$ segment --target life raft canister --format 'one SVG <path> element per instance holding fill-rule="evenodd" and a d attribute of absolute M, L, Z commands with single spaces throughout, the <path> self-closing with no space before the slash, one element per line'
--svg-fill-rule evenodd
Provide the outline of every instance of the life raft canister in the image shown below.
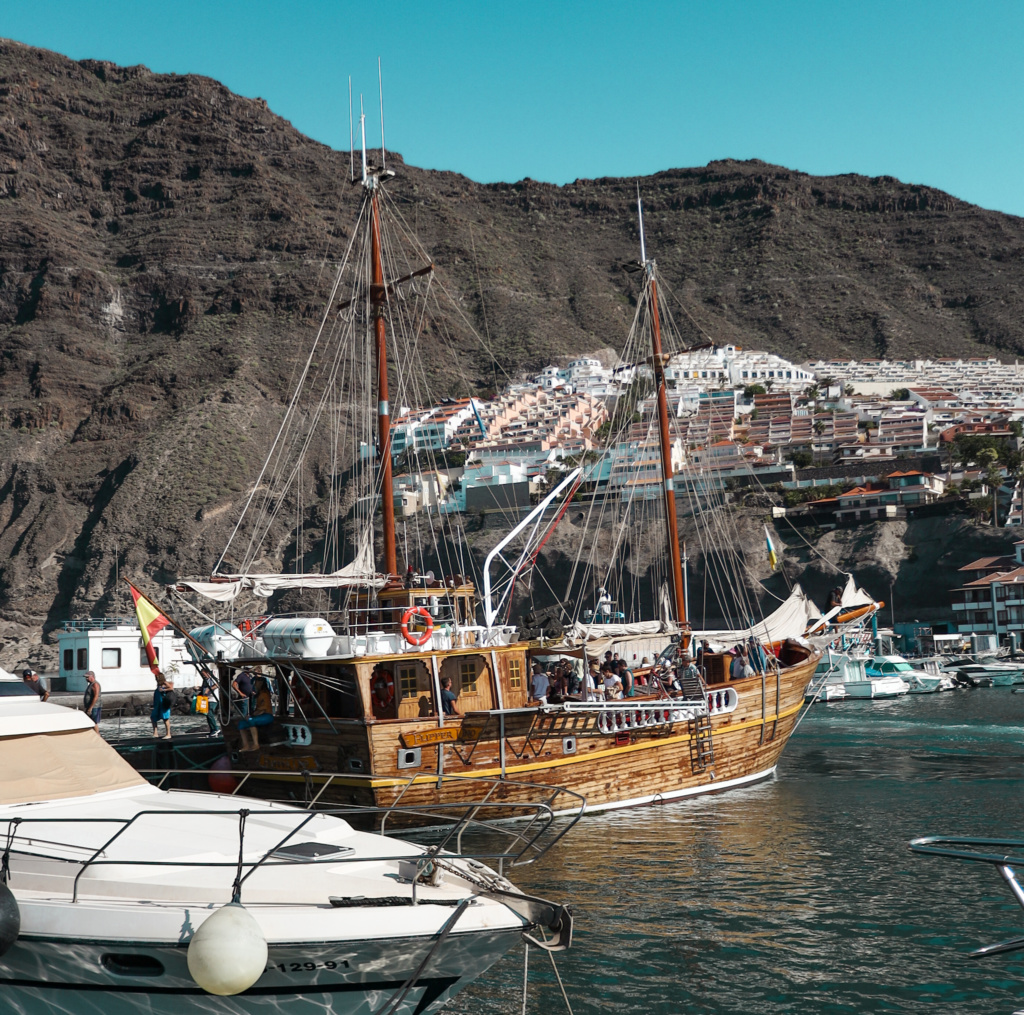
<path fill-rule="evenodd" d="M 394 677 L 390 670 L 383 667 L 377 667 L 374 672 L 371 687 L 373 700 L 380 709 L 387 709 L 394 700 L 395 686 Z"/>
<path fill-rule="evenodd" d="M 433 618 L 425 606 L 409 607 L 402 615 L 400 627 L 403 636 L 407 642 L 416 647 L 422 646 L 430 639 L 433 629 Z M 425 630 L 419 634 L 411 633 L 409 629 L 409 622 L 415 616 L 420 617 L 425 623 Z"/>

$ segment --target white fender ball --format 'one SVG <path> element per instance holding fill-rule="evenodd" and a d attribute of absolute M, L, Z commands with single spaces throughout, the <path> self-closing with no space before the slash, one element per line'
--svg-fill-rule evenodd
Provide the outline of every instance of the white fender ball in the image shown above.
<path fill-rule="evenodd" d="M 255 918 L 240 903 L 231 903 L 216 911 L 201 925 L 192 938 L 188 948 L 187 961 L 190 974 L 198 986 L 209 993 L 224 996 L 238 994 L 255 984 L 265 970 L 268 956 L 267 943 Z"/>

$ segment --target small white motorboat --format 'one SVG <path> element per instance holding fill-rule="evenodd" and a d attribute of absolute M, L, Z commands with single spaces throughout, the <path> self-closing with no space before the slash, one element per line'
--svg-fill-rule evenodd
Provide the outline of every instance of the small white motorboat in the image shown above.
<path fill-rule="evenodd" d="M 909 684 L 895 675 L 871 675 L 867 672 L 864 659 L 830 651 L 819 663 L 812 683 L 812 687 L 818 687 L 821 680 L 821 694 L 817 700 L 872 699 L 892 698 L 908 694 Z M 830 699 L 823 696 L 832 688 L 841 693 Z"/>
<path fill-rule="evenodd" d="M 915 667 L 903 657 L 899 655 L 876 655 L 866 661 L 866 671 L 870 677 L 887 677 L 894 676 L 908 684 L 908 693 L 915 694 L 931 693 L 955 689 L 955 683 L 948 674 L 934 674 Z"/>
<path fill-rule="evenodd" d="M 179 1015 L 188 1009 L 208 1015 L 264 1015 L 434 1012 L 523 938 L 555 951 L 569 945 L 572 917 L 565 908 L 521 893 L 486 863 L 464 854 L 362 831 L 335 815 L 233 796 L 162 790 L 150 785 L 99 736 L 85 714 L 48 703 L 8 685 L 0 700 L 0 1010 L 11 1015 L 141 1015 Z"/>

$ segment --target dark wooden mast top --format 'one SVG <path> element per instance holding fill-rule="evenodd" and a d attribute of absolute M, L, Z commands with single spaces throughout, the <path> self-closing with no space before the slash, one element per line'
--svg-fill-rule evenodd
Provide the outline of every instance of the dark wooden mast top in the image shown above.
<path fill-rule="evenodd" d="M 379 178 L 371 174 L 366 181 L 370 196 L 371 266 L 370 305 L 375 334 L 375 354 L 377 379 L 378 453 L 383 529 L 383 571 L 389 575 L 397 575 L 396 541 L 392 471 L 385 309 L 388 299 L 387 287 L 384 282 L 378 190 Z"/>

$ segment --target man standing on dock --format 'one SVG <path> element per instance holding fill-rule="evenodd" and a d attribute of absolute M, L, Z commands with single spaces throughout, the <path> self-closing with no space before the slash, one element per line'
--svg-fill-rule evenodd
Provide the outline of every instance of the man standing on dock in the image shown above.
<path fill-rule="evenodd" d="M 93 721 L 97 733 L 99 733 L 99 723 L 102 711 L 101 698 L 101 684 L 97 681 L 94 671 L 89 670 L 84 674 L 87 684 L 84 695 L 83 704 L 84 709 Z"/>

